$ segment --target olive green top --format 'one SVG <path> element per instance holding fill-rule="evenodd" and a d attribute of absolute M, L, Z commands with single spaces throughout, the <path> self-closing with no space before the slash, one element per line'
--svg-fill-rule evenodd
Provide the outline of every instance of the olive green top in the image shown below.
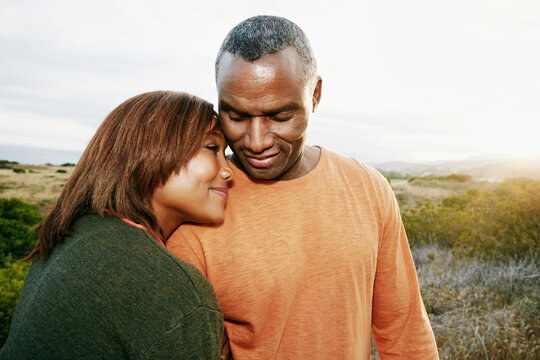
<path fill-rule="evenodd" d="M 64 243 L 58 245 L 47 260 L 34 262 L 29 271 L 12 321 L 8 339 L 0 355 L 0 359 L 218 359 L 223 333 L 223 322 L 214 291 L 208 281 L 198 270 L 171 254 L 148 233 L 111 216 L 86 215 L 76 222 L 72 236 L 67 237 Z"/>

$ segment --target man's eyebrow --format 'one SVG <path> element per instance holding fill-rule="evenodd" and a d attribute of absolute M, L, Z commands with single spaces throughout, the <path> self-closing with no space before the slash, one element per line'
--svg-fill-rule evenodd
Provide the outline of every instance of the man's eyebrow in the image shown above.
<path fill-rule="evenodd" d="M 234 108 L 233 106 L 222 100 L 219 102 L 219 106 L 220 110 L 229 111 L 235 112 L 236 113 L 241 116 L 246 117 L 251 117 L 251 115 L 250 114 L 239 110 Z"/>
<path fill-rule="evenodd" d="M 273 116 L 283 112 L 299 110 L 300 106 L 295 103 L 290 103 L 277 108 L 266 111 L 261 112 L 267 116 Z M 241 116 L 246 117 L 252 117 L 253 115 L 243 111 L 236 109 L 231 105 L 224 101 L 220 101 L 219 106 L 222 110 L 227 111 L 231 111 L 236 113 Z"/>
<path fill-rule="evenodd" d="M 300 107 L 298 104 L 294 103 L 290 103 L 275 109 L 273 109 L 269 111 L 265 112 L 262 112 L 266 115 L 271 116 L 276 115 L 283 112 L 292 111 L 298 110 Z"/>

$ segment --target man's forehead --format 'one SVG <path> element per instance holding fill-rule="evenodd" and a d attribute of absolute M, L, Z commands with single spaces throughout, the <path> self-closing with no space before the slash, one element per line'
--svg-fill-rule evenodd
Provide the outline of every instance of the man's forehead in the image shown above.
<path fill-rule="evenodd" d="M 302 59 L 294 47 L 289 47 L 274 53 L 265 55 L 259 59 L 252 62 L 244 59 L 239 54 L 232 54 L 228 52 L 224 52 L 219 62 L 218 72 L 216 77 L 218 82 L 226 77 L 235 76 L 239 74 L 248 75 L 253 78 L 267 78 L 276 76 L 278 72 L 285 72 L 285 76 L 296 78 L 303 75 Z"/>

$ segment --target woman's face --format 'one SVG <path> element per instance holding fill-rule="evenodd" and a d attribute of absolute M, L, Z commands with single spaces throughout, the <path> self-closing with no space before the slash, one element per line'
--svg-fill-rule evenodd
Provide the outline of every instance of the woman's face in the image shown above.
<path fill-rule="evenodd" d="M 228 182 L 233 179 L 234 173 L 224 155 L 226 143 L 221 130 L 209 130 L 206 134 L 201 148 L 185 167 L 177 173 L 173 173 L 164 184 L 155 191 L 152 197 L 152 206 L 156 217 L 166 237 L 181 223 L 186 221 L 202 223 L 221 223 L 224 219 L 224 214 L 228 191 Z"/>

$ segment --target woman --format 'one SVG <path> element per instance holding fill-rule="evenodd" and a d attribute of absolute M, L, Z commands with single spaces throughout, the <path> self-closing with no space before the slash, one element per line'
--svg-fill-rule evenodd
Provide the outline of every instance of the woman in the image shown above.
<path fill-rule="evenodd" d="M 223 330 L 222 316 L 212 287 L 199 271 L 166 251 L 164 244 L 172 232 L 183 222 L 218 223 L 223 221 L 228 184 L 234 175 L 224 156 L 225 141 L 216 121 L 216 115 L 210 103 L 185 93 L 159 91 L 143 94 L 129 99 L 110 113 L 98 129 L 64 188 L 56 205 L 41 227 L 39 242 L 28 258 L 35 260 L 28 273 L 7 341 L 0 356 L 4 359 L 116 359 L 120 358 L 149 359 L 219 359 Z"/>

